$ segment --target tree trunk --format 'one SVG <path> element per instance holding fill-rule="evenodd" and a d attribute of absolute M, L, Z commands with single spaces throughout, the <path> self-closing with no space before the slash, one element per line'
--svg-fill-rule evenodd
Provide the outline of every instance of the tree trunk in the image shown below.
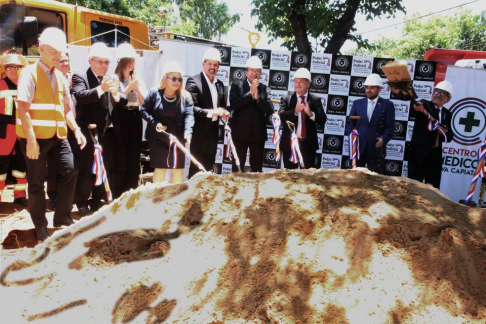
<path fill-rule="evenodd" d="M 311 52 L 311 47 L 308 39 L 306 21 L 305 16 L 301 14 L 298 14 L 296 10 L 300 8 L 305 9 L 306 4 L 306 0 L 296 0 L 294 3 L 294 7 L 289 18 L 293 31 L 295 38 L 298 51 L 305 52 Z"/>
<path fill-rule="evenodd" d="M 325 53 L 336 54 L 339 52 L 344 43 L 347 39 L 350 31 L 353 26 L 354 26 L 355 22 L 354 18 L 359 7 L 361 0 L 347 0 L 347 7 L 342 17 L 338 21 L 335 30 L 324 51 Z"/>

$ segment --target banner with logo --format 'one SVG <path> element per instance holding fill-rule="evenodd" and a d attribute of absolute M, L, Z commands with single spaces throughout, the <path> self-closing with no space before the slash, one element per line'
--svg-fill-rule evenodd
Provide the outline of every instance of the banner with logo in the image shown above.
<path fill-rule="evenodd" d="M 406 157 L 407 148 L 412 134 L 415 115 L 410 108 L 410 102 L 396 99 L 388 87 L 381 67 L 393 59 L 316 53 L 308 53 L 236 47 L 218 47 L 223 58 L 217 76 L 227 87 L 227 93 L 232 82 L 245 79 L 246 60 L 251 56 L 258 56 L 262 61 L 263 66 L 261 82 L 270 87 L 272 99 L 280 100 L 283 96 L 294 93 L 293 81 L 295 71 L 302 67 L 309 69 L 312 79 L 310 92 L 321 98 L 327 117 L 327 124 L 317 127 L 319 147 L 314 167 L 319 168 L 350 168 L 348 145 L 348 137 L 344 135 L 346 119 L 355 100 L 366 97 L 364 82 L 367 76 L 372 73 L 379 73 L 383 79 L 383 87 L 380 96 L 394 102 L 396 117 L 394 136 L 387 146 L 386 167 L 386 175 L 408 176 Z M 434 84 L 436 66 L 436 62 L 406 60 L 411 77 L 414 81 L 414 88 L 420 98 L 430 100 Z M 269 123 L 267 129 L 268 139 L 265 145 L 263 169 L 268 171 L 280 168 L 282 163 L 275 163 L 275 147 L 272 143 L 273 129 Z M 231 163 L 222 157 L 226 143 L 224 137 L 223 126 L 221 125 L 218 152 L 213 170 L 215 173 L 231 173 Z M 249 168 L 248 156 L 244 167 Z M 277 112 L 280 106 L 275 103 L 274 107 Z"/>
<path fill-rule="evenodd" d="M 484 90 L 484 81 L 486 77 L 486 71 L 452 66 L 448 66 L 446 74 L 446 79 L 452 83 L 454 88 L 453 93 L 452 100 L 446 105 L 452 113 L 451 125 L 454 136 L 451 142 L 443 145 L 442 159 L 442 174 L 440 190 L 453 200 L 458 201 L 462 199 L 466 199 L 473 175 L 477 166 L 477 152 L 480 145 L 485 139 L 486 133 L 486 93 Z M 476 187 L 475 193 L 472 200 L 478 202 L 481 180 L 480 178 Z"/>

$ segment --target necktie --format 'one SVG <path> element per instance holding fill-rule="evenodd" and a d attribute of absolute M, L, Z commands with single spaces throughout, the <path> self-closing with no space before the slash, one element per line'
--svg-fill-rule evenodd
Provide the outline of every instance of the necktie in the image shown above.
<path fill-rule="evenodd" d="M 301 138 L 304 139 L 306 138 L 306 119 L 307 115 L 303 109 L 300 113 L 301 115 L 301 123 L 302 121 L 301 130 Z M 301 103 L 305 105 L 306 101 L 305 100 L 305 96 L 300 96 L 301 100 Z"/>
<path fill-rule="evenodd" d="M 100 84 L 102 83 L 103 77 L 104 76 L 97 76 L 98 79 Z"/>
<path fill-rule="evenodd" d="M 370 100 L 368 102 L 368 107 L 367 111 L 368 121 L 372 120 L 371 119 L 374 108 L 374 102 Z"/>

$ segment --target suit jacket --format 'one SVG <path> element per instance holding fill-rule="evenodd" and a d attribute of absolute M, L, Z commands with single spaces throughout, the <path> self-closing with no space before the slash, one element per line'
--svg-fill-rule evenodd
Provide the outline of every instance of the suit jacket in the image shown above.
<path fill-rule="evenodd" d="M 230 105 L 229 110 L 232 114 L 231 121 L 232 136 L 236 139 L 240 139 L 244 140 L 249 139 L 267 141 L 267 133 L 266 126 L 270 116 L 275 112 L 270 97 L 270 89 L 265 85 L 260 83 L 258 90 L 259 100 L 255 101 L 250 93 L 250 86 L 246 77 L 245 80 L 232 83 L 230 91 Z"/>
<path fill-rule="evenodd" d="M 428 120 L 424 113 L 416 112 L 414 127 L 411 142 L 414 147 L 415 145 L 414 153 L 416 156 L 412 157 L 418 160 L 416 161 L 421 161 L 436 144 L 438 134 L 439 134 L 438 130 L 430 131 L 427 128 Z M 446 136 L 447 143 L 451 141 L 453 137 L 453 134 L 451 126 L 451 121 L 452 113 L 446 108 L 442 106 L 441 113 L 441 124 L 446 126 L 448 129 Z M 422 100 L 424 109 L 436 119 L 439 119 L 439 112 L 434 103 L 426 100 Z M 439 135 L 439 147 L 442 149 L 443 137 Z"/>
<path fill-rule="evenodd" d="M 280 147 L 282 151 L 290 151 L 290 147 L 291 133 L 289 128 L 285 122 L 290 121 L 295 124 L 297 130 L 299 117 L 295 115 L 295 109 L 298 99 L 296 93 L 286 96 L 281 99 L 280 108 L 278 113 L 281 119 L 283 129 Z M 320 98 L 312 94 L 308 93 L 307 97 L 307 101 L 311 110 L 315 115 L 315 122 L 309 118 L 306 118 L 306 129 L 307 135 L 306 142 L 308 142 L 309 149 L 318 150 L 318 139 L 316 129 L 316 124 L 324 125 L 327 119 L 327 117 L 324 111 L 322 103 Z"/>
<path fill-rule="evenodd" d="M 90 68 L 84 73 L 74 73 L 72 80 L 73 85 L 72 88 L 73 94 L 76 100 L 76 121 L 83 130 L 87 129 L 88 125 L 92 123 L 96 124 L 99 136 L 103 136 L 106 128 L 112 123 L 115 128 L 115 132 L 117 139 L 121 140 L 121 136 L 122 132 L 118 117 L 117 109 L 126 106 L 128 101 L 126 96 L 122 93 L 119 93 L 121 100 L 117 103 L 109 92 L 104 93 L 100 98 L 96 89 L 99 85 L 99 81 Z M 110 108 L 112 112 L 110 116 L 109 112 Z"/>
<path fill-rule="evenodd" d="M 368 119 L 367 114 L 368 98 L 364 98 L 354 101 L 349 116 L 359 116 L 361 117 L 358 129 L 359 137 L 359 150 L 361 155 L 367 144 L 369 149 L 375 148 L 377 137 L 381 137 L 384 143 L 381 150 L 386 153 L 386 145 L 392 137 L 394 132 L 395 114 L 394 104 L 389 100 L 378 97 L 378 100 L 376 104 L 370 121 Z M 346 135 L 350 134 L 353 128 L 348 116 L 346 127 Z"/>
<path fill-rule="evenodd" d="M 213 103 L 210 88 L 202 71 L 201 73 L 188 78 L 187 80 L 185 89 L 192 95 L 194 106 L 194 115 L 195 121 L 193 135 L 194 140 L 208 138 L 208 132 L 214 132 L 213 137 L 218 137 L 218 128 L 214 126 L 219 125 L 219 121 L 212 122 L 212 118 L 207 118 L 208 111 L 219 107 L 226 108 L 226 103 L 224 95 L 224 84 L 219 80 L 216 81 L 216 86 L 218 95 L 217 102 L 218 107 L 213 107 Z"/>

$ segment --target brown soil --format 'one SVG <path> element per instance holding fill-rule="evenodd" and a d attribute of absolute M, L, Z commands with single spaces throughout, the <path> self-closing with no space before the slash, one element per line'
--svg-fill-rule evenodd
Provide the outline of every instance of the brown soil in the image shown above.
<path fill-rule="evenodd" d="M 486 318 L 486 216 L 483 211 L 454 203 L 433 188 L 407 179 L 381 176 L 364 171 L 326 170 L 280 171 L 260 174 L 203 175 L 183 184 L 172 186 L 146 186 L 125 194 L 116 202 L 69 228 L 58 232 L 49 240 L 33 249 L 3 250 L 0 283 L 0 295 L 9 297 L 9 307 L 2 307 L 3 317 L 13 323 L 32 321 L 38 323 L 88 323 L 410 323 L 484 323 Z"/>

